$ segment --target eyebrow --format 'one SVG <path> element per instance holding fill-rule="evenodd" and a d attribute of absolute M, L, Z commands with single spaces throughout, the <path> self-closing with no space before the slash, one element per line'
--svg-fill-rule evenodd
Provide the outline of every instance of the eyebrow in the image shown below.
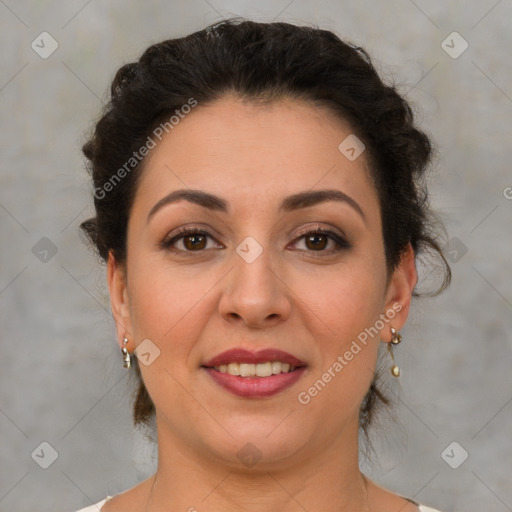
<path fill-rule="evenodd" d="M 334 189 L 326 189 L 322 190 L 306 191 L 294 194 L 285 198 L 280 205 L 278 211 L 281 212 L 289 212 L 304 208 L 310 207 L 328 201 L 335 201 L 347 204 L 353 208 L 362 218 L 366 223 L 366 217 L 361 207 L 353 198 L 338 190 Z M 172 192 L 161 199 L 152 207 L 147 217 L 147 222 L 149 222 L 152 216 L 164 206 L 183 200 L 196 204 L 211 211 L 215 211 L 225 213 L 229 213 L 229 203 L 220 197 L 204 191 L 189 189 L 181 189 Z"/>

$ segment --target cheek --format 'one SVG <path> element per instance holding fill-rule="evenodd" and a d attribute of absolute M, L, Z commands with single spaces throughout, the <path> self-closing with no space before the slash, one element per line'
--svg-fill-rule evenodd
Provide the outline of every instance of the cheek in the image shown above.
<path fill-rule="evenodd" d="M 158 348 L 154 349 L 158 355 L 150 365 L 139 365 L 145 385 L 158 410 L 169 413 L 168 404 L 172 402 L 174 410 L 190 410 L 189 394 L 183 392 L 183 383 L 188 382 L 190 374 L 197 370 L 197 362 L 191 354 L 205 327 L 208 317 L 205 307 L 207 301 L 202 300 L 212 285 L 208 286 L 207 280 L 195 279 L 183 272 L 171 271 L 162 263 L 158 265 L 144 265 L 144 272 L 134 264 L 132 268 L 132 282 L 130 298 L 133 332 L 137 345 L 147 338 Z"/>
<path fill-rule="evenodd" d="M 358 258 L 358 263 L 339 267 L 336 271 L 317 276 L 313 279 L 298 278 L 293 289 L 304 303 L 301 315 L 307 324 L 308 331 L 313 334 L 319 359 L 314 367 L 303 391 L 302 400 L 298 403 L 315 402 L 314 408 L 326 406 L 343 407 L 356 413 L 360 402 L 364 397 L 373 378 L 380 340 L 375 324 L 383 311 L 384 300 L 385 270 L 374 260 Z"/>
<path fill-rule="evenodd" d="M 203 275 L 203 279 L 197 279 L 190 275 L 189 270 L 183 267 L 173 268 L 165 263 L 164 259 L 160 257 L 141 256 L 132 260 L 132 265 L 129 271 L 130 301 L 133 320 L 138 330 L 145 331 L 140 333 L 146 335 L 151 333 L 158 338 L 179 326 L 180 320 L 185 318 L 198 304 L 200 299 L 208 290 L 208 278 Z"/>
<path fill-rule="evenodd" d="M 357 254 L 352 256 L 343 263 L 327 270 L 322 269 L 313 275 L 298 271 L 293 280 L 293 291 L 307 307 L 312 318 L 316 318 L 318 328 L 313 331 L 333 337 L 343 343 L 357 335 L 364 329 L 373 325 L 384 307 L 385 287 L 385 270 L 383 265 L 375 259 Z"/>
<path fill-rule="evenodd" d="M 208 299 L 219 279 L 214 272 L 206 273 L 198 267 L 194 269 L 185 266 L 172 268 L 160 257 L 145 256 L 138 259 L 132 258 L 132 266 L 129 270 L 131 317 L 134 337 L 137 344 L 146 339 L 151 340 L 159 349 L 158 367 L 172 369 L 173 374 L 184 375 L 187 371 L 195 369 L 197 360 L 190 356 L 212 313 Z"/>

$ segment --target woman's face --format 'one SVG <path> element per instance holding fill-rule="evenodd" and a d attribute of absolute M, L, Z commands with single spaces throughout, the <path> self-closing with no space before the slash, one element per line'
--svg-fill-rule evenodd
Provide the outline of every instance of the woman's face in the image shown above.
<path fill-rule="evenodd" d="M 388 287 L 378 198 L 369 174 L 364 152 L 359 157 L 342 143 L 351 133 L 350 127 L 333 117 L 327 110 L 289 99 L 260 107 L 231 97 L 225 97 L 209 105 L 199 105 L 173 128 L 148 156 L 129 218 L 126 269 L 109 260 L 109 285 L 119 336 L 128 335 L 130 353 L 136 348 L 143 379 L 156 408 L 160 443 L 169 438 L 189 454 L 240 466 L 252 455 L 263 468 L 335 449 L 357 432 L 359 407 L 372 381 L 380 339 L 390 340 L 390 327 L 401 328 L 407 315 L 410 294 L 416 278 L 413 259 L 394 273 Z M 289 355 L 267 353 L 262 359 L 285 362 L 289 356 L 298 359 L 296 371 L 278 375 L 245 377 L 223 373 L 211 359 L 232 349 L 283 351 Z M 269 365 L 245 355 L 230 354 L 230 373 L 258 371 L 260 375 L 287 370 L 286 365 Z M 197 200 L 179 199 L 177 192 L 196 193 Z M 178 233 L 183 227 L 192 230 L 188 235 Z"/>

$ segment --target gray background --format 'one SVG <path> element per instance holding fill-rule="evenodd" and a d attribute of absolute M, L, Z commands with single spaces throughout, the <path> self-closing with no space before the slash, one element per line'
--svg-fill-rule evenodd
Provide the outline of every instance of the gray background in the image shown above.
<path fill-rule="evenodd" d="M 432 201 L 447 225 L 454 277 L 451 288 L 436 299 L 417 300 L 395 355 L 403 371 L 399 384 L 392 381 L 399 398 L 394 417 L 383 416 L 381 429 L 374 430 L 377 453 L 370 462 L 362 460 L 362 467 L 380 484 L 444 511 L 504 512 L 512 510 L 512 334 L 512 221 L 512 175 L 510 167 L 512 8 L 511 1 L 326 1 L 280 0 L 255 2 L 214 0 L 123 2 L 119 1 L 77 0 L 64 2 L 0 0 L 0 39 L 2 48 L 0 86 L 1 129 L 0 222 L 1 235 L 0 274 L 1 361 L 0 382 L 0 511 L 72 511 L 132 486 L 153 471 L 155 451 L 131 425 L 129 401 L 132 388 L 128 374 L 122 368 L 106 291 L 104 270 L 79 237 L 78 224 L 91 214 L 91 195 L 79 148 L 98 113 L 115 70 L 157 40 L 184 35 L 229 15 L 241 15 L 264 21 L 277 20 L 317 24 L 367 48 L 386 79 L 400 83 L 401 91 L 417 105 L 419 122 L 433 135 L 439 150 L 431 185 Z M 44 60 L 30 46 L 43 30 L 49 32 L 60 46 Z M 440 45 L 455 30 L 470 44 L 467 50 L 455 60 Z M 42 469 L 31 455 L 42 442 L 48 442 L 59 455 L 49 469 Z M 440 455 L 454 441 L 462 445 L 447 453 L 457 462 L 466 449 L 470 457 L 455 470 Z M 58 251 L 53 256 L 48 242 L 47 237 Z M 449 43 L 458 51 L 460 42 Z"/>

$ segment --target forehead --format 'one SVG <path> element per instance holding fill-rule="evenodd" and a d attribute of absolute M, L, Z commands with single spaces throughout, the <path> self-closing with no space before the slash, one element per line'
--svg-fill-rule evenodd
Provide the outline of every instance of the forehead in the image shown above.
<path fill-rule="evenodd" d="M 256 197 L 259 203 L 276 203 L 282 196 L 308 189 L 337 188 L 357 198 L 358 202 L 376 202 L 377 198 L 372 182 L 364 153 L 351 162 L 339 148 L 340 143 L 352 135 L 350 126 L 327 109 L 307 102 L 287 98 L 263 105 L 231 96 L 227 96 L 205 105 L 199 104 L 166 134 L 146 158 L 136 197 L 153 201 L 174 189 L 197 188 L 210 191 L 221 196 L 228 196 L 249 208 Z"/>

